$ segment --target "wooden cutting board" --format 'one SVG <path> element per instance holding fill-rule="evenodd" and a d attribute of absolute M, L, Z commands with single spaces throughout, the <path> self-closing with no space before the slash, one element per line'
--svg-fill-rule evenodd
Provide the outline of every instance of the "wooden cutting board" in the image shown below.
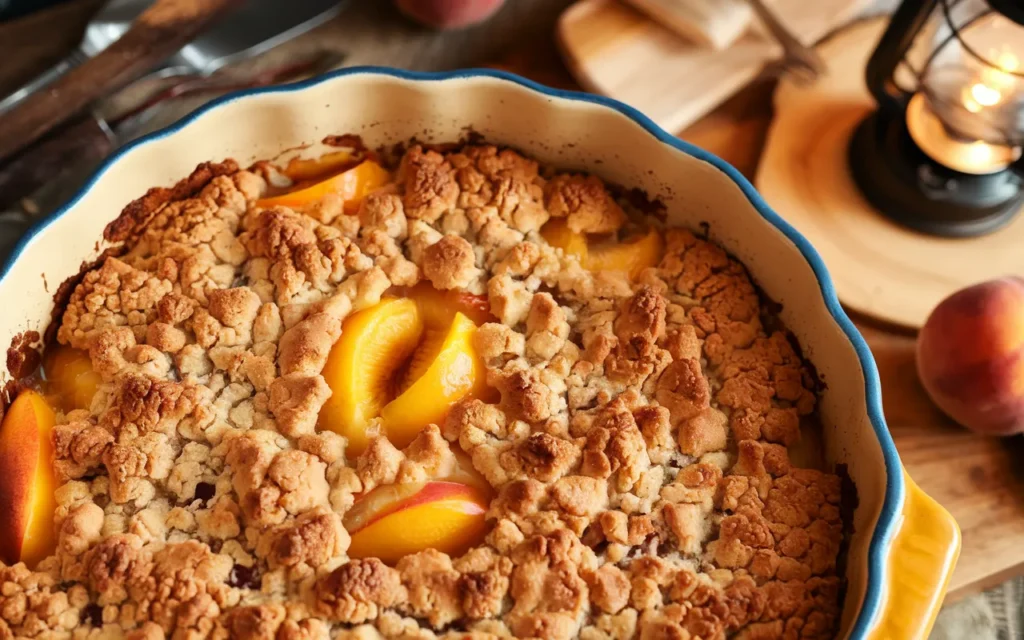
<path fill-rule="evenodd" d="M 1024 276 L 1024 212 L 999 231 L 975 238 L 944 238 L 927 235 L 902 227 L 874 210 L 861 194 L 850 176 L 847 160 L 849 141 L 856 127 L 875 106 L 862 78 L 867 60 L 887 22 L 877 19 L 852 25 L 817 47 L 830 70 L 811 86 L 798 86 L 788 81 L 780 82 L 774 97 L 774 118 L 754 182 L 764 199 L 817 248 L 830 272 L 840 300 L 846 307 L 878 319 L 916 329 L 922 326 L 933 308 L 947 295 L 972 284 L 1009 275 Z"/>
<path fill-rule="evenodd" d="M 577 80 L 587 90 L 617 99 L 639 109 L 668 131 L 679 131 L 709 112 L 757 76 L 765 65 L 781 55 L 781 47 L 757 29 L 751 29 L 725 50 L 719 51 L 699 47 L 656 23 L 638 11 L 616 0 L 581 0 L 564 12 L 559 20 L 557 35 L 565 61 Z M 873 0 L 767 0 L 783 23 L 804 43 L 813 44 L 830 32 L 863 12 Z"/>

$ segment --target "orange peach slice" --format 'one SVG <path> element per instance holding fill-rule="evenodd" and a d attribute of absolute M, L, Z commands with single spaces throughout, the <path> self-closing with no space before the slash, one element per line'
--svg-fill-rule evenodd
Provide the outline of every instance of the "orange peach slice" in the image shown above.
<path fill-rule="evenodd" d="M 661 260 L 664 250 L 662 236 L 657 230 L 651 229 L 643 236 L 624 242 L 609 240 L 594 244 L 588 244 L 588 253 L 583 266 L 591 271 L 626 271 L 632 279 L 636 279 L 644 269 L 657 266 Z"/>
<path fill-rule="evenodd" d="M 459 290 L 442 291 L 435 288 L 428 282 L 422 282 L 407 292 L 417 304 L 424 322 L 425 330 L 424 337 L 406 368 L 397 389 L 400 393 L 406 390 L 417 380 L 422 377 L 440 352 L 443 346 L 456 315 L 461 312 L 478 326 L 488 322 L 498 322 L 490 312 L 490 306 L 486 296 L 473 294 Z"/>
<path fill-rule="evenodd" d="M 54 412 L 38 392 L 27 390 L 19 394 L 10 407 L 0 424 L 0 511 L 3 515 L 3 524 L 0 528 L 0 559 L 9 565 L 21 561 L 31 567 L 50 554 L 55 547 L 54 516 L 56 505 L 54 494 L 56 487 L 52 464 L 53 459 L 52 432 L 55 420 Z"/>
<path fill-rule="evenodd" d="M 292 158 L 281 172 L 295 183 L 299 183 L 319 181 L 350 168 L 358 162 L 351 152 L 342 150 L 325 154 L 317 158 Z"/>
<path fill-rule="evenodd" d="M 596 240 L 570 230 L 564 219 L 556 219 L 547 223 L 541 230 L 541 235 L 552 246 L 563 249 L 566 254 L 576 256 L 584 268 L 593 271 L 626 271 L 633 280 L 646 268 L 657 266 L 662 257 L 664 249 L 662 236 L 657 230 L 651 229 L 642 236 L 622 242 L 615 239 Z"/>
<path fill-rule="evenodd" d="M 348 451 L 354 456 L 365 450 L 370 438 L 368 431 L 370 424 L 392 396 L 392 389 L 395 372 L 414 350 L 422 337 L 424 329 L 416 302 L 408 299 L 385 299 L 379 304 L 351 315 L 343 323 L 341 337 L 332 348 L 322 374 L 333 393 L 320 411 L 319 428 L 334 431 L 348 438 Z"/>
<path fill-rule="evenodd" d="M 443 329 L 432 326 L 425 322 L 423 338 L 416 348 L 401 374 L 401 378 L 397 380 L 396 392 L 400 395 L 408 389 L 427 372 L 441 351 L 447 338 L 447 332 Z"/>
<path fill-rule="evenodd" d="M 327 179 L 310 185 L 299 183 L 291 192 L 258 200 L 256 205 L 267 208 L 274 206 L 302 207 L 317 201 L 331 193 L 339 194 L 345 202 L 346 213 L 354 213 L 358 208 L 359 203 L 365 195 L 387 184 L 390 178 L 389 172 L 372 160 L 367 160 L 354 167 Z"/>
<path fill-rule="evenodd" d="M 441 425 L 451 406 L 471 393 L 480 392 L 485 388 L 485 369 L 472 344 L 472 338 L 477 326 L 467 317 L 457 312 L 436 355 L 422 374 L 396 398 L 385 406 L 381 412 L 382 421 L 386 435 L 395 446 L 401 448 L 407 446 L 430 423 Z"/>
<path fill-rule="evenodd" d="M 581 233 L 573 232 L 568 226 L 565 218 L 557 218 L 551 220 L 542 227 L 540 234 L 551 246 L 562 249 L 565 254 L 575 256 L 579 259 L 580 264 L 584 265 L 587 256 L 588 250 L 586 237 Z"/>
<path fill-rule="evenodd" d="M 91 361 L 87 352 L 66 346 L 57 346 L 48 350 L 44 359 L 43 372 L 47 384 L 46 389 L 61 409 L 67 412 L 77 409 L 88 409 L 101 381 L 100 375 L 93 370 Z"/>
<path fill-rule="evenodd" d="M 462 483 L 443 481 L 431 481 L 424 483 L 416 483 L 382 486 L 362 497 L 345 516 L 344 523 L 351 536 L 351 544 L 348 551 L 351 558 L 376 557 L 389 564 L 394 564 L 404 556 L 431 548 L 453 555 L 460 554 L 481 540 L 486 532 L 485 516 L 488 503 L 487 495 L 479 489 Z"/>

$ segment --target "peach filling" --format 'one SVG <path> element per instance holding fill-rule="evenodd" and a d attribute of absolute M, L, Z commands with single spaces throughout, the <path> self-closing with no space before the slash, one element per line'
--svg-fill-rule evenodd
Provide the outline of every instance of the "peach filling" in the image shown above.
<path fill-rule="evenodd" d="M 5 523 L 0 528 L 0 560 L 8 564 L 24 562 L 30 567 L 52 553 L 55 545 L 54 516 L 56 505 L 54 494 L 56 484 L 52 466 L 53 453 L 52 438 L 55 416 L 45 399 L 36 391 L 24 390 L 14 400 L 0 424 L 0 509 Z"/>
<path fill-rule="evenodd" d="M 412 370 L 414 382 L 405 390 L 383 408 L 380 415 L 386 435 L 399 448 L 405 447 L 429 424 L 442 424 L 450 408 L 464 397 L 473 392 L 481 393 L 485 378 L 485 370 L 472 345 L 472 338 L 477 326 L 462 313 L 457 313 L 439 345 L 435 347 L 437 340 L 430 340 L 430 329 L 426 331 L 428 340 L 424 341 L 424 351 L 432 356 L 422 374 Z M 430 351 L 436 348 L 436 355 Z"/>
<path fill-rule="evenodd" d="M 362 497 L 345 516 L 344 523 L 351 536 L 351 544 L 347 553 L 353 558 L 376 557 L 391 565 L 407 555 L 430 548 L 452 555 L 459 555 L 480 541 L 486 530 L 485 516 L 489 501 L 487 494 L 476 487 L 455 482 L 436 480 L 427 482 L 381 486 Z"/>
<path fill-rule="evenodd" d="M 360 162 L 352 152 L 345 150 L 325 154 L 317 158 L 294 158 L 280 171 L 295 183 L 301 183 L 312 184 L 326 179 L 347 170 Z"/>
<path fill-rule="evenodd" d="M 374 160 L 365 160 L 359 164 L 325 179 L 299 180 L 286 193 L 261 199 L 255 203 L 264 208 L 279 206 L 299 208 L 315 203 L 329 194 L 337 194 L 343 199 L 346 213 L 355 214 L 363 197 L 369 193 L 387 184 L 390 180 L 390 173 Z M 299 176 L 316 176 L 318 168 L 323 167 L 323 162 L 333 163 L 330 154 L 319 161 L 309 161 L 312 165 L 298 165 L 292 168 L 292 174 Z M 343 160 L 337 159 L 337 164 L 344 166 Z"/>
<path fill-rule="evenodd" d="M 66 412 L 78 409 L 88 409 L 101 381 L 99 374 L 94 371 L 88 352 L 65 346 L 54 345 L 46 351 L 43 363 L 43 375 L 46 381 L 46 390 L 54 405 Z"/>
<path fill-rule="evenodd" d="M 25 389 L 19 393 L 0 422 L 0 513 L 4 514 L 3 524 L 0 528 L 0 561 L 10 564 L 25 562 L 30 568 L 53 552 L 56 539 L 54 524 L 56 479 L 53 470 L 54 455 L 52 434 L 56 419 L 54 408 L 67 412 L 79 409 L 88 409 L 100 383 L 100 376 L 94 371 L 87 352 L 64 346 L 53 345 L 44 355 L 42 370 L 41 390 Z"/>
<path fill-rule="evenodd" d="M 485 388 L 485 370 L 471 343 L 477 326 L 469 317 L 451 306 L 448 293 L 436 296 L 417 287 L 411 292 L 412 298 L 386 298 L 373 307 L 357 312 L 344 321 L 340 338 L 330 352 L 323 374 L 333 394 L 321 410 L 319 422 L 320 429 L 329 429 L 347 437 L 350 456 L 360 454 L 379 431 L 400 448 L 406 446 L 429 424 L 441 424 L 451 407 L 469 394 L 482 394 Z M 482 317 L 478 306 L 473 312 Z"/>
<path fill-rule="evenodd" d="M 486 532 L 485 516 L 491 497 L 490 485 L 472 468 L 471 463 L 464 454 L 457 453 L 457 467 L 443 476 L 416 483 L 403 483 L 378 487 L 360 497 L 344 517 L 343 523 L 353 539 L 348 554 L 353 558 L 376 557 L 393 564 L 406 555 L 431 548 L 453 555 L 461 554 L 481 541 Z"/>
<path fill-rule="evenodd" d="M 644 269 L 657 266 L 661 260 L 664 250 L 662 235 L 655 229 L 649 229 L 645 234 L 620 241 L 615 238 L 596 236 L 590 236 L 572 231 L 568 226 L 565 219 L 554 219 L 545 224 L 540 233 L 550 245 L 562 249 L 564 253 L 577 257 L 582 267 L 591 271 L 622 271 L 627 273 L 631 279 L 636 279 Z"/>
<path fill-rule="evenodd" d="M 322 374 L 333 393 L 322 408 L 319 417 L 319 428 L 333 430 L 348 439 L 348 451 L 355 456 L 364 451 L 373 435 L 373 423 L 393 394 L 393 379 L 396 368 L 412 354 L 422 338 L 424 328 L 416 303 L 407 299 L 384 299 L 379 304 L 349 316 L 343 324 L 341 337 L 332 348 Z"/>

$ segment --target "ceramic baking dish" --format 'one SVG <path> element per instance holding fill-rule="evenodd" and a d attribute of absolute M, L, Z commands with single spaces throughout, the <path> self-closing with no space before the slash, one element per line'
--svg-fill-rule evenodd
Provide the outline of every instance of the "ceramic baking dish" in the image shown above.
<path fill-rule="evenodd" d="M 878 375 L 869 349 L 840 306 L 823 262 L 812 246 L 764 202 L 746 179 L 721 159 L 674 138 L 637 111 L 606 98 L 549 89 L 510 74 L 479 70 L 439 74 L 422 74 L 375 68 L 356 68 L 297 84 L 233 94 L 211 103 L 172 126 L 133 143 L 113 156 L 70 203 L 37 226 L 18 246 L 0 281 L 0 298 L 6 301 L 0 324 L 0 342 L 8 345 L 19 332 L 45 329 L 51 315 L 54 289 L 100 251 L 103 229 L 127 203 L 155 185 L 171 186 L 203 161 L 233 157 L 243 165 L 334 134 L 357 134 L 371 147 L 410 140 L 454 141 L 473 131 L 493 143 L 511 145 L 547 164 L 596 172 L 609 181 L 640 188 L 666 205 L 670 222 L 694 228 L 705 224 L 713 238 L 739 258 L 768 296 L 782 304 L 781 315 L 826 384 L 820 403 L 827 463 L 846 465 L 858 496 L 846 571 L 848 581 L 839 638 L 902 640 L 925 638 L 940 604 L 959 549 L 959 530 L 949 514 L 915 486 L 903 469 L 883 418 Z"/>

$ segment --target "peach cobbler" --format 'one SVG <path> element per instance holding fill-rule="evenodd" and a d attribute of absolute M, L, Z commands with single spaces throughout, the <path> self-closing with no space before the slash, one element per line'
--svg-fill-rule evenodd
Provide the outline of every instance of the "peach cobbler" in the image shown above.
<path fill-rule="evenodd" d="M 205 164 L 173 189 L 152 189 L 106 228 L 106 239 L 115 246 L 68 285 L 39 369 L 12 386 L 0 433 L 0 638 L 261 639 L 489 638 L 826 639 L 836 632 L 842 590 L 840 480 L 820 463 L 815 376 L 741 264 L 707 238 L 648 215 L 630 194 L 593 176 L 548 169 L 512 150 L 467 144 L 384 152 L 338 151 L 312 161 Z"/>

